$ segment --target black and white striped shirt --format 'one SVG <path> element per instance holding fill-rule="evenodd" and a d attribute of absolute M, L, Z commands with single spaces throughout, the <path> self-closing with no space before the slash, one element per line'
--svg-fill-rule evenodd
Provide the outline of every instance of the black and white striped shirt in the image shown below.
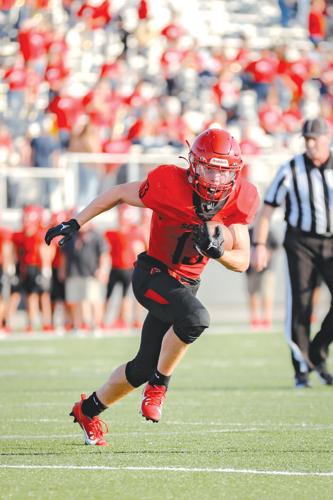
<path fill-rule="evenodd" d="M 325 236 L 333 236 L 333 158 L 332 153 L 326 163 L 318 169 L 305 154 L 296 156 L 287 163 L 281 166 L 266 193 L 264 203 L 271 206 L 276 207 L 281 206 L 284 202 L 285 208 L 285 219 L 290 226 L 313 234 Z"/>

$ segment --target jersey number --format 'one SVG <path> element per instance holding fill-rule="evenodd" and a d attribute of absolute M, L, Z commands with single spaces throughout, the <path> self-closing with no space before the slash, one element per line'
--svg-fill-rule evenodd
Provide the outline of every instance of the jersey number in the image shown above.
<path fill-rule="evenodd" d="M 182 255 L 186 243 L 191 234 L 191 232 L 184 232 L 177 240 L 177 244 L 174 252 L 172 258 L 172 263 L 175 264 L 181 263 L 187 265 L 193 265 L 198 263 L 202 261 L 203 260 L 203 256 L 199 255 L 191 257 L 186 256 L 182 257 Z"/>

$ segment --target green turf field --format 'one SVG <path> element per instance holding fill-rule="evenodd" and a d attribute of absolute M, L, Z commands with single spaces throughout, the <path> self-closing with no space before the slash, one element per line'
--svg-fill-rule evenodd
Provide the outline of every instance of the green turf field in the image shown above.
<path fill-rule="evenodd" d="M 293 388 L 289 355 L 282 334 L 246 334 L 206 335 L 193 345 L 172 380 L 162 420 L 159 424 L 148 423 L 138 414 L 142 390 L 138 390 L 102 416 L 109 423 L 108 448 L 84 446 L 81 431 L 68 415 L 73 402 L 79 398 L 81 391 L 90 392 L 101 384 L 113 367 L 132 356 L 138 346 L 138 338 L 133 337 L 97 339 L 59 338 L 40 340 L 0 340 L 0 404 L 1 410 L 0 455 L 0 498 L 31 499 L 208 499 L 333 499 L 333 388 L 321 385 L 313 374 L 313 389 L 297 390 Z"/>

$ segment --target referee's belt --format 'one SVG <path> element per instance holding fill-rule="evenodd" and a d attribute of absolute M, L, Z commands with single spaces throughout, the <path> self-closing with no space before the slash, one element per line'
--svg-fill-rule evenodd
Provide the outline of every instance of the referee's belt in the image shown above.
<path fill-rule="evenodd" d="M 306 237 L 308 237 L 320 239 L 333 239 L 333 234 L 319 234 L 312 231 L 304 231 L 298 228 L 288 225 L 287 228 L 287 232 Z"/>
<path fill-rule="evenodd" d="M 145 252 L 138 255 L 138 260 L 134 264 L 135 267 L 138 263 L 149 269 L 151 274 L 154 274 L 160 272 L 164 272 L 168 274 L 186 286 L 198 286 L 200 283 L 200 279 L 192 279 L 182 275 L 168 268 L 166 264 L 155 258 L 150 256 Z"/>

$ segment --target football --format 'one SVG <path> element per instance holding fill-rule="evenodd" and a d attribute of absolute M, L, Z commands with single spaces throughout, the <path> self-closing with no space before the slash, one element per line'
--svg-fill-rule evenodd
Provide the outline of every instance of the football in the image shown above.
<path fill-rule="evenodd" d="M 208 230 L 211 235 L 213 235 L 215 230 L 216 226 L 220 226 L 221 229 L 223 233 L 224 241 L 224 246 L 225 250 L 232 250 L 234 241 L 233 236 L 232 230 L 230 229 L 226 226 L 218 223 L 214 221 L 208 221 L 207 224 Z"/>

